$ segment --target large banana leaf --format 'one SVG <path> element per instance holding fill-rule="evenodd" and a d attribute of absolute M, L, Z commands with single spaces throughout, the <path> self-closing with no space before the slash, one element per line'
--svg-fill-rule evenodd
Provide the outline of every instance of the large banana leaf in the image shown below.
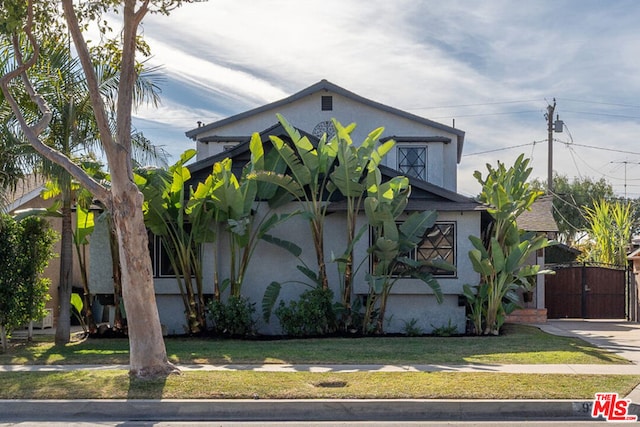
<path fill-rule="evenodd" d="M 247 176 L 251 179 L 254 179 L 276 185 L 284 189 L 289 193 L 295 195 L 296 199 L 301 199 L 305 194 L 303 186 L 292 177 L 288 175 L 279 174 L 269 171 L 257 171 Z"/>
<path fill-rule="evenodd" d="M 312 183 L 312 174 L 309 168 L 304 164 L 302 162 L 294 150 L 290 146 L 277 136 L 270 136 L 273 145 L 287 165 L 292 175 L 299 186 L 303 187 Z"/>
<path fill-rule="evenodd" d="M 262 235 L 262 239 L 267 242 L 284 249 L 296 257 L 300 257 L 302 253 L 302 248 L 294 243 L 290 241 L 278 238 L 269 234 Z"/>
<path fill-rule="evenodd" d="M 407 248 L 407 250 L 417 246 L 423 239 L 428 229 L 434 226 L 438 214 L 434 211 L 423 211 L 421 212 L 413 212 L 407 219 L 403 221 L 399 228 L 402 238 L 405 242 L 405 245 L 412 246 Z"/>

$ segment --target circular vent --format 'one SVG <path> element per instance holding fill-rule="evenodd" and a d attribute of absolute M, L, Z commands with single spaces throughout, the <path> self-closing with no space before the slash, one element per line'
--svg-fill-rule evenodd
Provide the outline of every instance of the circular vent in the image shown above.
<path fill-rule="evenodd" d="M 317 124 L 313 129 L 312 134 L 318 138 L 321 138 L 323 134 L 327 133 L 327 139 L 331 139 L 336 133 L 335 128 L 332 121 L 328 120 L 329 121 L 322 121 Z"/>

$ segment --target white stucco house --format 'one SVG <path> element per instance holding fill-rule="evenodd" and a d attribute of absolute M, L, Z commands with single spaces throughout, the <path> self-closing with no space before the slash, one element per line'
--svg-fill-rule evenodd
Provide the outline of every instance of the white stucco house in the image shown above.
<path fill-rule="evenodd" d="M 384 139 L 393 138 L 396 142 L 394 150 L 387 155 L 381 168 L 383 176 L 390 177 L 401 174 L 409 177 L 412 190 L 407 211 L 434 210 L 438 212 L 437 224 L 427 234 L 418 251 L 424 257 L 440 257 L 455 265 L 457 270 L 436 275 L 444 294 L 444 303 L 438 304 L 430 288 L 416 279 L 402 278 L 395 286 L 388 302 L 386 332 L 402 332 L 405 322 L 416 320 L 416 326 L 426 333 L 448 324 L 455 325 L 460 333 L 466 332 L 465 301 L 462 295 L 463 284 L 478 284 L 479 276 L 473 270 L 467 254 L 471 247 L 468 236 L 480 234 L 484 206 L 473 200 L 457 193 L 457 168 L 463 152 L 465 132 L 365 98 L 327 81 L 323 80 L 286 98 L 212 123 L 203 124 L 185 133 L 197 146 L 197 161 L 189 166 L 194 187 L 209 174 L 214 163 L 228 156 L 233 159 L 235 168 L 241 168 L 249 159 L 248 142 L 253 132 L 260 132 L 266 150 L 270 135 L 287 136 L 275 117 L 279 112 L 294 126 L 314 139 L 333 132 L 332 117 L 343 124 L 356 123 L 357 127 L 352 134 L 353 143 L 358 144 L 376 127 L 385 127 Z M 296 268 L 298 261 L 286 251 L 262 241 L 258 246 L 241 291 L 259 306 L 267 285 L 273 281 L 285 282 L 305 279 Z M 170 333 L 183 333 L 184 316 L 182 303 L 175 278 L 163 277 L 156 258 L 156 288 L 161 321 Z M 342 253 L 345 247 L 344 230 L 346 226 L 344 210 L 338 200 L 330 206 L 325 229 L 325 243 L 326 259 L 330 261 L 332 253 Z M 303 248 L 303 258 L 314 267 L 315 255 L 308 224 L 303 218 L 295 218 L 283 227 L 275 229 L 272 234 L 294 242 Z M 364 263 L 354 280 L 354 298 L 364 296 L 368 291 L 365 276 L 369 263 Z M 205 286 L 213 287 L 212 251 L 205 246 L 203 253 Z M 277 318 L 273 315 L 269 324 L 258 318 L 258 332 L 265 334 L 276 334 L 281 332 Z M 284 299 L 297 297 L 306 288 L 292 285 L 283 287 L 280 297 Z M 368 238 L 363 238 L 355 249 L 356 257 L 367 257 Z M 337 288 L 337 267 L 329 263 L 327 267 L 330 285 Z M 100 272 L 91 272 L 95 280 L 99 280 Z M 219 265 L 227 265 L 223 258 Z M 340 289 L 333 289 L 338 296 Z"/>

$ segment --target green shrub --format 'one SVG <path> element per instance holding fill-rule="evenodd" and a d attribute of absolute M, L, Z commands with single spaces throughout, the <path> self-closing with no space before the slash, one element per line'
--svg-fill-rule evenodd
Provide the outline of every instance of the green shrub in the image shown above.
<path fill-rule="evenodd" d="M 275 313 L 279 320 L 283 330 L 286 335 L 295 336 L 308 336 L 325 335 L 336 331 L 336 318 L 333 308 L 333 292 L 329 289 L 324 289 L 318 287 L 302 293 L 298 301 L 291 301 L 287 304 L 282 300 Z"/>
<path fill-rule="evenodd" d="M 405 335 L 412 337 L 416 337 L 422 335 L 423 332 L 421 328 L 417 325 L 418 321 L 419 320 L 415 318 L 411 318 L 409 321 L 405 320 L 403 320 L 404 326 L 404 331 Z"/>
<path fill-rule="evenodd" d="M 255 310 L 255 303 L 251 303 L 248 298 L 235 296 L 230 296 L 226 303 L 218 301 L 211 301 L 208 305 L 208 317 L 212 324 L 212 331 L 215 335 L 239 337 L 240 336 L 249 336 L 255 334 L 255 322 L 254 318 Z"/>
<path fill-rule="evenodd" d="M 449 319 L 448 324 L 439 327 L 435 327 L 432 323 L 431 325 L 433 329 L 432 334 L 439 337 L 448 337 L 456 335 L 458 333 L 456 325 L 452 324 L 451 319 Z"/>

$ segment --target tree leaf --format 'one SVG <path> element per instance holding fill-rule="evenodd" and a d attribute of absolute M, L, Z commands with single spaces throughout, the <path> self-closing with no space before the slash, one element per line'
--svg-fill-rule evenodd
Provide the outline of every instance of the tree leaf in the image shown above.
<path fill-rule="evenodd" d="M 267 287 L 263 296 L 262 303 L 262 310 L 263 318 L 268 324 L 270 321 L 270 319 L 273 308 L 279 296 L 281 288 L 281 284 L 277 282 L 273 281 Z"/>

